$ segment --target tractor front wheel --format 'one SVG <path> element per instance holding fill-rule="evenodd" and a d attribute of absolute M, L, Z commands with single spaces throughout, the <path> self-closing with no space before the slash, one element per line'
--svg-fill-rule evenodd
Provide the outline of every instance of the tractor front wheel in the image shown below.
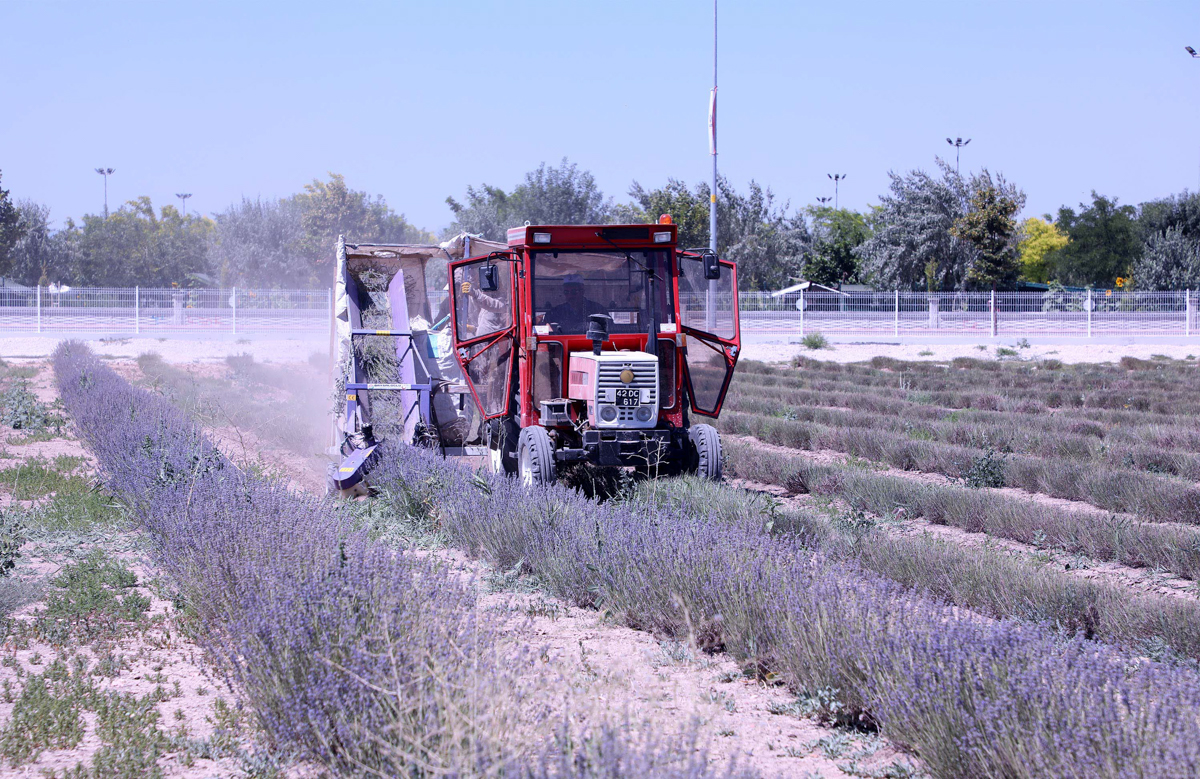
<path fill-rule="evenodd" d="M 695 474 L 707 480 L 720 481 L 723 475 L 721 442 L 718 431 L 710 425 L 704 424 L 699 424 L 691 427 L 688 432 L 692 450 L 692 469 Z"/>
<path fill-rule="evenodd" d="M 500 420 L 494 420 L 489 424 L 488 433 L 489 467 L 493 473 L 508 475 L 515 473 L 517 468 L 516 458 L 516 450 L 520 432 L 520 428 L 512 418 L 508 418 Z"/>
<path fill-rule="evenodd" d="M 518 473 L 523 484 L 527 486 L 553 484 L 557 478 L 554 446 L 545 428 L 541 426 L 531 426 L 522 429 L 519 436 L 517 451 Z"/>

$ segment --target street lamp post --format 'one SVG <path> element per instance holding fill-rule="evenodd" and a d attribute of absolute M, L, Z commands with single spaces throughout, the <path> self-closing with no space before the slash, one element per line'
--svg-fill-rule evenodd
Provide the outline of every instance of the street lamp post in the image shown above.
<path fill-rule="evenodd" d="M 193 195 L 190 193 L 176 193 L 176 197 L 181 200 L 181 215 L 186 216 L 186 200 Z"/>
<path fill-rule="evenodd" d="M 960 137 L 956 138 L 957 139 L 945 138 L 948 144 L 956 148 L 956 174 L 959 174 L 959 160 L 961 148 L 969 144 L 973 140 L 969 138 L 965 140 Z"/>
<path fill-rule="evenodd" d="M 821 207 L 825 207 L 825 206 L 830 200 L 834 199 L 830 197 L 817 196 L 816 199 L 821 205 Z"/>
<path fill-rule="evenodd" d="M 846 174 L 827 174 L 830 179 L 834 181 L 835 185 L 835 195 L 834 199 L 836 211 L 839 207 L 838 201 L 839 185 L 839 181 L 846 179 Z"/>
<path fill-rule="evenodd" d="M 107 190 L 107 177 L 115 172 L 115 169 L 111 167 L 99 167 L 94 170 L 104 177 L 104 218 L 108 219 Z"/>

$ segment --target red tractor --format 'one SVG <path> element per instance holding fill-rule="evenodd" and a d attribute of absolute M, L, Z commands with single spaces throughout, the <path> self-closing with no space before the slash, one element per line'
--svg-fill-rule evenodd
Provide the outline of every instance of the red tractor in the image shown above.
<path fill-rule="evenodd" d="M 706 250 L 677 250 L 677 229 L 665 215 L 656 225 L 528 226 L 508 230 L 506 245 L 463 234 L 440 245 L 350 244 L 339 238 L 331 337 L 335 362 L 334 381 L 345 402 L 334 411 L 331 453 L 342 459 L 330 467 L 329 490 L 341 494 L 362 493 L 382 436 L 437 449 L 446 456 L 487 456 L 493 468 L 535 484 L 552 484 L 563 470 L 582 463 L 633 467 L 650 476 L 688 472 L 719 480 L 722 466 L 720 437 L 712 425 L 691 423 L 695 416 L 716 417 L 720 411 L 740 350 L 736 267 Z"/>
<path fill-rule="evenodd" d="M 507 231 L 507 249 L 450 263 L 451 323 L 457 358 L 486 426 L 486 440 L 492 466 L 532 484 L 554 483 L 562 466 L 585 462 L 603 466 L 632 466 L 650 475 L 689 471 L 714 480 L 722 476 L 720 436 L 711 425 L 692 423 L 692 416 L 718 416 L 740 351 L 736 266 L 707 251 L 681 251 L 676 248 L 677 228 L 665 215 L 656 225 L 564 226 L 524 226 Z"/>

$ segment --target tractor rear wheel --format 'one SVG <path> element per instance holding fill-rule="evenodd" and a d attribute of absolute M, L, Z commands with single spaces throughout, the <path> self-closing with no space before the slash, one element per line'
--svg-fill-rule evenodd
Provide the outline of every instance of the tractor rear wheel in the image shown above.
<path fill-rule="evenodd" d="M 523 484 L 527 486 L 553 484 L 557 478 L 554 446 L 545 428 L 541 426 L 531 426 L 522 429 L 519 436 L 517 451 L 518 473 Z"/>
<path fill-rule="evenodd" d="M 720 481 L 723 475 L 721 442 L 719 434 L 715 428 L 706 424 L 699 424 L 691 427 L 688 432 L 692 450 L 692 458 L 693 472 L 702 478 L 714 481 Z"/>
<path fill-rule="evenodd" d="M 508 475 L 514 474 L 517 469 L 517 446 L 520 432 L 520 428 L 512 417 L 493 421 L 489 425 L 488 432 L 489 468 L 494 473 Z"/>

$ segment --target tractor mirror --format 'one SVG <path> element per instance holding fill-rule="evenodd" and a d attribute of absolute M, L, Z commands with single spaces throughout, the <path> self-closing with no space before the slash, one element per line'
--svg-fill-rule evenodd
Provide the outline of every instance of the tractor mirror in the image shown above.
<path fill-rule="evenodd" d="M 721 268 L 718 257 L 713 251 L 708 251 L 703 254 L 702 258 L 704 267 L 704 275 L 706 280 L 718 280 L 721 276 Z"/>
<path fill-rule="evenodd" d="M 481 268 L 479 272 L 480 280 L 480 287 L 482 291 L 493 292 L 498 289 L 498 277 L 496 265 L 488 264 Z"/>

